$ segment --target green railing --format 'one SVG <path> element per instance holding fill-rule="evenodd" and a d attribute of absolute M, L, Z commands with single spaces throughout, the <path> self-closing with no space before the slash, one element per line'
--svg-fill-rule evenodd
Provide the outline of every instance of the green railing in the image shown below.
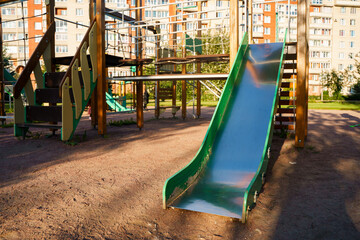
<path fill-rule="evenodd" d="M 79 122 L 83 112 L 95 87 L 97 79 L 97 54 L 96 31 L 96 20 L 94 20 L 90 26 L 73 58 L 67 71 L 62 80 L 59 88 L 62 99 L 62 120 L 61 139 L 64 141 L 71 139 L 76 128 Z M 90 71 L 87 55 L 88 50 L 90 57 L 92 67 Z M 83 85 L 83 89 L 81 85 L 79 74 L 81 74 Z M 74 102 L 72 102 L 70 90 L 72 93 Z"/>
<path fill-rule="evenodd" d="M 31 106 L 35 104 L 34 90 L 30 78 L 30 74 L 34 73 L 37 89 L 44 88 L 43 75 L 40 64 L 40 59 L 42 56 L 45 66 L 47 73 L 52 71 L 51 44 L 54 41 L 55 25 L 54 21 L 49 27 L 33 53 L 24 69 L 18 79 L 14 86 L 13 94 L 14 100 L 14 132 L 15 136 L 22 136 L 24 129 L 18 127 L 17 124 L 22 124 L 26 122 L 25 115 L 25 100 L 27 105 Z M 23 91 L 25 98 L 20 95 Z"/>

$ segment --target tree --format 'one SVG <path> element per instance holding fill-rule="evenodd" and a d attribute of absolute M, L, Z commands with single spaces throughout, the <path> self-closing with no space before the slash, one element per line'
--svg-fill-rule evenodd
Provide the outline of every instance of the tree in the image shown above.
<path fill-rule="evenodd" d="M 331 71 L 327 72 L 323 72 L 320 77 L 322 84 L 326 87 L 327 87 L 335 98 L 336 99 L 341 99 L 341 91 L 344 86 L 346 83 L 346 81 L 343 74 L 332 69 Z"/>
<path fill-rule="evenodd" d="M 12 66 L 11 62 L 10 61 L 10 56 L 7 52 L 6 48 L 4 47 L 2 52 L 3 62 L 4 68 L 10 71 L 10 70 Z"/>

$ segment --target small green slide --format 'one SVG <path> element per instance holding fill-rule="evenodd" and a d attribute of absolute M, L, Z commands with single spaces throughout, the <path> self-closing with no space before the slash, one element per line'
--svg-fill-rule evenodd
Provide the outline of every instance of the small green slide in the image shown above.
<path fill-rule="evenodd" d="M 110 94 L 106 92 L 106 101 L 109 107 L 113 110 L 117 112 L 131 111 L 131 109 L 129 109 L 123 106 L 113 98 Z"/>
<path fill-rule="evenodd" d="M 285 43 L 256 44 L 248 44 L 248 38 L 245 34 L 225 86 L 221 97 L 213 116 L 201 147 L 192 161 L 186 166 L 166 181 L 163 190 L 163 208 L 170 207 L 213 214 L 240 219 L 245 223 L 249 211 L 255 206 L 256 200 L 264 182 L 265 174 L 270 156 L 270 151 L 274 119 L 276 111 L 280 81 L 282 72 L 284 48 Z"/>

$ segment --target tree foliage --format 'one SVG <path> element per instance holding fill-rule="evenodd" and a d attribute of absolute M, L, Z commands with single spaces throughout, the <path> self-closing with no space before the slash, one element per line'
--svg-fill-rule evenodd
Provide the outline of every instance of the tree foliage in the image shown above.
<path fill-rule="evenodd" d="M 327 72 L 323 72 L 320 77 L 321 79 L 322 84 L 330 90 L 335 99 L 341 99 L 341 91 L 346 83 L 347 82 L 343 74 L 343 73 L 336 71 L 333 68 L 331 71 Z"/>

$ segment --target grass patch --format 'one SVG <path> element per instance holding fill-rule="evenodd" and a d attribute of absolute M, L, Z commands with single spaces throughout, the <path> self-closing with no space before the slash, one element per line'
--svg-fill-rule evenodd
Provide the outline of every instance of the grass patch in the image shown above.
<path fill-rule="evenodd" d="M 14 126 L 14 124 L 12 121 L 11 123 L 7 123 L 7 124 L 0 125 L 1 128 L 10 128 Z"/>
<path fill-rule="evenodd" d="M 322 109 L 339 110 L 360 110 L 360 102 L 310 102 L 309 105 L 309 109 Z"/>
<path fill-rule="evenodd" d="M 110 121 L 109 123 L 109 126 L 113 126 L 120 127 L 124 125 L 132 125 L 137 123 L 133 120 L 133 118 L 129 119 L 123 120 L 114 121 Z"/>

